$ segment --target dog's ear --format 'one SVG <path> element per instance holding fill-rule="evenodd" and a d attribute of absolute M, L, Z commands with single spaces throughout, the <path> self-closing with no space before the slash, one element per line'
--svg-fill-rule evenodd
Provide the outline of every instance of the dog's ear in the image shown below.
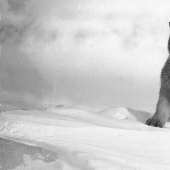
<path fill-rule="evenodd" d="M 170 21 L 169 23 L 169 28 L 170 26 Z"/>

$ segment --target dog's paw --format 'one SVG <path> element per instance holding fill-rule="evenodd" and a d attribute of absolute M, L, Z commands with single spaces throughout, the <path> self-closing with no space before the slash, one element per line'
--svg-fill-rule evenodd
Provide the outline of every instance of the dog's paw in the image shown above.
<path fill-rule="evenodd" d="M 163 128 L 163 124 L 160 120 L 151 118 L 147 120 L 146 123 L 147 125 L 157 127 Z"/>

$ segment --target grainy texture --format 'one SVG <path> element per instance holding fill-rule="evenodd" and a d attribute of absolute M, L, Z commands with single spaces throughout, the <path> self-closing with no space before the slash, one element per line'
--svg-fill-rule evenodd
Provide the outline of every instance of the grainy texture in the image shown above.
<path fill-rule="evenodd" d="M 170 55 L 169 56 L 161 72 L 161 86 L 159 95 L 159 99 L 157 104 L 156 111 L 152 118 L 148 119 L 146 122 L 147 125 L 158 127 L 162 127 L 164 126 L 166 121 L 168 120 L 170 112 Z M 170 37 L 168 43 L 168 47 L 169 55 L 170 53 Z"/>
<path fill-rule="evenodd" d="M 57 153 L 50 151 L 47 150 L 39 147 L 26 145 L 19 142 L 16 142 L 9 140 L 1 138 L 0 139 L 0 170 L 5 170 L 14 169 L 14 168 L 23 164 L 24 164 L 24 160 L 23 156 L 26 155 L 32 160 L 41 160 L 41 161 L 46 163 L 53 162 L 56 160 L 57 160 Z"/>

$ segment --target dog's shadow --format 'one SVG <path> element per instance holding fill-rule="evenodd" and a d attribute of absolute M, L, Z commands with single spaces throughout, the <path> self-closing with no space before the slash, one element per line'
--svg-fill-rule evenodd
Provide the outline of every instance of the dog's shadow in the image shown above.
<path fill-rule="evenodd" d="M 146 120 L 150 118 L 151 116 L 152 118 L 153 113 L 148 112 L 144 111 L 136 110 L 129 108 L 127 108 L 128 112 L 134 116 L 135 118 L 136 116 L 136 120 L 143 123 L 146 123 Z"/>

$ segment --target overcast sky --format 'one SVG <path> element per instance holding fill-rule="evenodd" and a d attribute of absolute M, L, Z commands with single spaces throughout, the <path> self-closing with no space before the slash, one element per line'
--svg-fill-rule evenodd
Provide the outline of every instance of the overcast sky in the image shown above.
<path fill-rule="evenodd" d="M 160 1 L 156 0 L 72 0 L 4 0 L 0 2 L 0 7 L 2 19 L 1 32 L 1 42 L 2 46 L 1 57 L 1 80 L 0 84 L 1 96 L 3 96 L 2 102 L 17 98 L 18 102 L 23 101 L 40 101 L 57 104 L 63 102 L 77 105 L 89 105 L 92 107 L 125 106 L 154 112 L 158 96 L 160 71 L 164 63 L 168 56 L 167 43 L 169 34 L 170 2 L 167 0 Z"/>

